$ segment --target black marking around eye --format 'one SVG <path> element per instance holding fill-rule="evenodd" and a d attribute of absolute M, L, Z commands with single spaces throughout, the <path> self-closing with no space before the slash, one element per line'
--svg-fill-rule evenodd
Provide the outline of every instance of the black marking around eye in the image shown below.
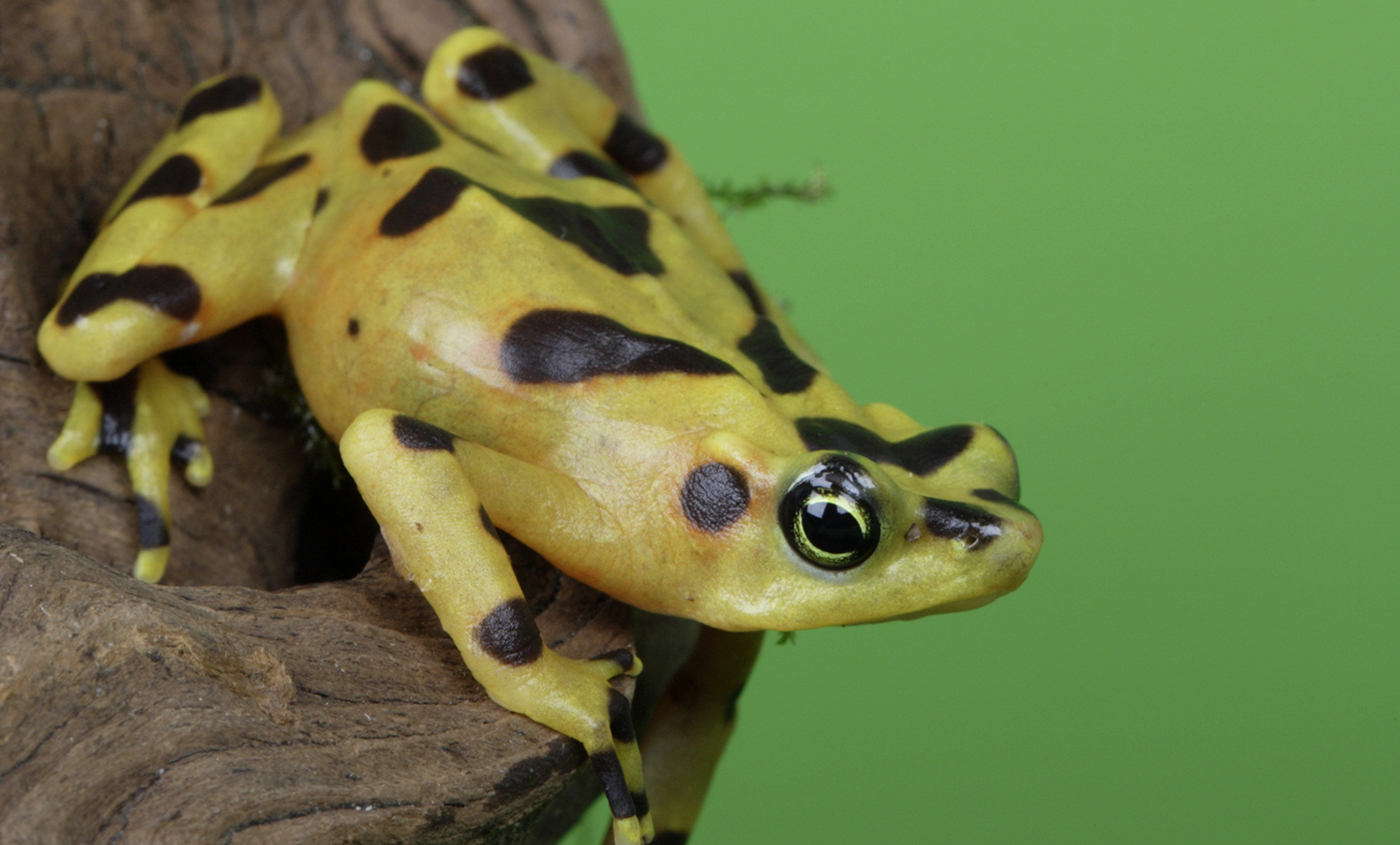
<path fill-rule="evenodd" d="M 574 179 L 582 177 L 593 177 L 603 179 L 630 188 L 634 187 L 630 178 L 612 163 L 585 152 L 575 151 L 560 156 L 549 168 L 548 174 L 561 179 Z"/>
<path fill-rule="evenodd" d="M 799 393 L 809 387 L 817 374 L 817 370 L 797 356 L 785 343 L 775 323 L 764 317 L 759 317 L 753 330 L 738 342 L 738 349 L 756 364 L 769 388 L 779 394 Z"/>
<path fill-rule="evenodd" d="M 402 106 L 393 104 L 382 106 L 375 112 L 360 140 L 360 148 L 365 159 L 375 165 L 387 160 L 416 156 L 436 149 L 442 144 L 438 133 L 427 120 L 411 110 Z"/>
<path fill-rule="evenodd" d="M 527 313 L 512 324 L 502 341 L 499 358 L 503 369 L 516 383 L 577 383 L 601 376 L 638 376 L 665 373 L 681 373 L 693 375 L 727 375 L 736 373 L 729 364 L 700 350 L 675 340 L 636 332 L 607 317 L 579 311 L 544 309 Z"/>
<path fill-rule="evenodd" d="M 136 388 L 138 383 L 138 372 L 134 369 L 118 379 L 102 382 L 88 382 L 102 404 L 102 417 L 99 434 L 99 450 L 109 453 L 125 454 L 129 451 L 134 421 Z"/>
<path fill-rule="evenodd" d="M 253 103 L 259 98 L 262 88 L 261 80 L 256 77 L 247 75 L 236 75 L 223 80 L 214 85 L 199 91 L 190 97 L 182 107 L 176 126 L 177 129 L 202 116 L 229 110 Z"/>
<path fill-rule="evenodd" d="M 455 452 L 453 435 L 441 428 L 403 414 L 394 415 L 392 426 L 396 439 L 403 447 L 416 451 L 442 450 L 451 453 Z"/>
<path fill-rule="evenodd" d="M 917 475 L 927 475 L 942 467 L 963 452 L 974 436 L 973 427 L 965 425 L 955 425 L 927 431 L 901 441 L 890 443 L 874 432 L 855 423 L 835 418 L 799 418 L 795 424 L 806 448 L 813 451 L 832 450 L 852 452 L 876 462 L 897 465 Z"/>
<path fill-rule="evenodd" d="M 635 741 L 636 737 L 631 718 L 629 701 L 622 693 L 615 689 L 609 689 L 609 704 L 608 708 L 611 734 L 615 740 L 626 743 Z"/>
<path fill-rule="evenodd" d="M 486 49 L 464 59 L 458 67 L 456 83 L 461 93 L 476 99 L 488 101 L 503 98 L 534 83 L 534 79 L 523 56 L 508 46 L 498 45 Z"/>
<path fill-rule="evenodd" d="M 326 188 L 320 188 L 316 193 L 313 211 L 313 216 L 318 215 L 324 208 L 329 198 L 329 190 Z"/>
<path fill-rule="evenodd" d="M 477 625 L 476 634 L 478 644 L 483 651 L 503 665 L 514 666 L 528 665 L 540 657 L 543 650 L 541 635 L 525 601 L 519 597 L 501 603 Z"/>
<path fill-rule="evenodd" d="M 719 462 L 711 462 L 700 466 L 690 472 L 685 479 L 681 492 L 681 504 L 688 521 L 706 532 L 718 532 L 728 527 L 741 518 L 748 509 L 750 494 L 746 479 L 738 470 Z"/>
<path fill-rule="evenodd" d="M 221 205 L 234 203 L 256 195 L 275 182 L 300 170 L 310 162 L 310 155 L 300 154 L 284 160 L 257 167 L 228 191 L 213 201 L 212 205 Z"/>
<path fill-rule="evenodd" d="M 492 522 L 483 504 L 479 506 L 478 513 L 479 519 L 485 531 L 493 538 L 500 542 L 500 537 L 498 531 Z"/>
<path fill-rule="evenodd" d="M 136 493 L 135 498 L 138 509 L 139 521 L 139 544 L 142 549 L 158 548 L 169 545 L 170 541 L 169 531 L 157 506 L 144 496 Z"/>
<path fill-rule="evenodd" d="M 1030 514 L 1033 513 L 1027 508 L 1014 499 L 1005 495 L 994 489 L 986 488 L 972 490 L 973 495 L 985 501 L 997 503 L 1012 507 Z"/>
<path fill-rule="evenodd" d="M 636 816 L 636 809 L 626 783 L 622 768 L 615 750 L 609 749 L 594 754 L 590 757 L 596 773 L 602 783 L 603 791 L 607 799 L 613 816 L 618 819 L 630 818 Z"/>
<path fill-rule="evenodd" d="M 923 518 L 931 534 L 946 539 L 961 539 L 970 552 L 993 542 L 1002 532 L 1000 519 L 984 510 L 969 504 L 948 501 L 929 497 L 924 499 Z"/>
<path fill-rule="evenodd" d="M 198 189 L 202 181 L 202 170 L 192 157 L 182 153 L 171 156 L 146 178 L 123 206 L 123 211 L 135 203 L 146 198 L 164 196 L 186 196 Z"/>
<path fill-rule="evenodd" d="M 767 317 L 767 311 L 755 284 L 749 274 L 743 270 L 733 270 L 728 273 L 729 277 L 740 289 L 748 299 L 752 308 L 758 317 Z"/>
<path fill-rule="evenodd" d="M 201 301 L 201 293 L 198 285 L 184 269 L 171 265 L 139 265 L 121 274 L 99 272 L 88 275 L 75 286 L 58 310 L 55 320 L 59 326 L 67 326 L 111 303 L 121 299 L 136 301 L 179 320 L 188 321 L 197 314 Z"/>
<path fill-rule="evenodd" d="M 653 172 L 662 166 L 667 158 L 667 150 L 664 142 L 625 114 L 619 114 L 603 146 L 604 151 L 628 174 L 635 176 Z"/>
<path fill-rule="evenodd" d="M 437 167 L 426 172 L 408 192 L 390 208 L 381 220 L 380 233 L 389 236 L 403 236 L 413 232 L 450 210 L 462 192 L 472 184 L 465 176 L 449 168 Z"/>

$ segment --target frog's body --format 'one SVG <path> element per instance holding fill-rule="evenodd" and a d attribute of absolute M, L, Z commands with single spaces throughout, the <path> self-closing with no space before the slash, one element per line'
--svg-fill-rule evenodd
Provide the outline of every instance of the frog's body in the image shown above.
<path fill-rule="evenodd" d="M 170 451 L 190 460 L 186 476 L 202 484 L 210 471 L 197 418 L 203 399 L 196 386 L 165 371 L 155 354 L 217 333 L 258 313 L 278 313 L 286 322 L 292 358 L 312 409 L 341 449 L 405 573 L 423 588 L 475 674 L 498 701 L 584 741 L 602 774 L 623 841 L 651 836 L 635 742 L 607 678 L 639 667 L 623 655 L 577 664 L 543 648 L 492 530 L 493 522 L 541 552 L 564 571 L 637 607 L 697 619 L 711 627 L 686 673 L 715 692 L 662 705 L 646 742 L 663 830 L 688 832 L 733 716 L 728 707 L 758 648 L 755 631 L 853 623 L 975 607 L 1019 586 L 1040 547 L 1040 525 L 1016 501 L 1019 483 L 1011 450 L 991 428 L 973 425 L 926 431 L 888 405 L 858 406 L 837 386 L 756 287 L 683 159 L 586 83 L 482 30 L 466 30 L 443 43 L 425 75 L 424 97 L 444 121 L 381 83 L 360 82 L 337 110 L 287 138 L 276 138 L 281 115 L 265 86 L 251 76 L 215 80 L 192 93 L 176 127 L 114 203 L 105 228 L 40 332 L 40 349 L 59 373 L 84 383 L 50 459 L 61 468 L 83 459 L 120 429 L 142 508 L 142 577 L 158 579 L 169 537 L 166 486 Z"/>

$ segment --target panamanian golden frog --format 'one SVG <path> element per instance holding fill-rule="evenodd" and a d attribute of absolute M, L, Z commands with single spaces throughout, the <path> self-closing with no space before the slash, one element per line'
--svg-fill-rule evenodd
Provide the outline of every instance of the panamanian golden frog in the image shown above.
<path fill-rule="evenodd" d="M 855 405 L 751 278 L 685 159 L 584 80 L 482 28 L 453 34 L 438 48 L 422 83 L 425 108 L 379 81 L 357 83 L 336 110 L 282 138 L 280 108 L 262 80 L 245 74 L 212 79 L 190 93 L 172 129 L 116 198 L 94 243 L 39 331 L 39 349 L 58 374 L 78 382 L 73 407 L 48 459 L 62 470 L 106 447 L 125 453 L 138 504 L 141 546 L 135 575 L 159 581 L 168 555 L 171 458 L 183 461 L 188 482 L 205 485 L 213 474 L 199 419 L 208 403 L 198 384 L 167 369 L 158 355 L 270 312 L 285 320 L 291 357 L 308 400 L 378 520 L 399 570 L 422 589 L 475 675 L 495 701 L 580 741 L 591 755 L 612 811 L 617 843 L 680 842 L 688 835 L 733 721 L 733 705 L 766 631 L 859 623 L 974 608 L 1018 587 L 1042 544 L 1039 522 L 1020 504 L 1017 468 L 1010 446 L 990 426 L 958 425 L 927 430 L 887 404 Z M 608 681 L 641 668 L 629 652 L 569 661 L 544 647 L 495 530 L 499 526 L 574 577 L 638 608 L 696 619 L 706 627 L 679 679 L 687 694 L 664 695 L 639 749 L 626 700 Z"/>

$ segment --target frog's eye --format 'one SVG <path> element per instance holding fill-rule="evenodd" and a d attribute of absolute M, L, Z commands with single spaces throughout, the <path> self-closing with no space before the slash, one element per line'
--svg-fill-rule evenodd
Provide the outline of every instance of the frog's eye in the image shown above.
<path fill-rule="evenodd" d="M 801 479 L 787 493 L 780 508 L 780 515 L 787 540 L 794 550 L 813 565 L 828 569 L 847 569 L 860 564 L 874 552 L 880 541 L 880 526 L 878 518 L 858 485 L 843 472 L 845 468 L 829 465 Z"/>

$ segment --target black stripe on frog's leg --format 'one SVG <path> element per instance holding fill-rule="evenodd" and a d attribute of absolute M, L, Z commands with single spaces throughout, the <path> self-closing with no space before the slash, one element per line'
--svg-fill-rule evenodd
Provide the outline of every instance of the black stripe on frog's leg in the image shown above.
<path fill-rule="evenodd" d="M 852 422 L 835 418 L 799 418 L 795 424 L 806 448 L 813 451 L 832 450 L 852 452 L 876 462 L 897 465 L 916 475 L 927 475 L 939 469 L 964 451 L 973 438 L 974 432 L 971 426 L 957 425 L 927 431 L 901 441 L 891 443 L 872 431 Z"/>
<path fill-rule="evenodd" d="M 134 423 L 136 389 L 138 385 L 138 372 L 134 369 L 116 380 L 89 383 L 102 405 L 102 416 L 99 432 L 99 451 L 124 455 L 129 451 Z"/>
<path fill-rule="evenodd" d="M 593 754 L 591 758 L 596 773 L 600 780 L 614 819 L 630 818 L 637 815 L 636 807 L 626 783 L 621 764 L 614 749 L 610 748 L 604 751 Z"/>
<path fill-rule="evenodd" d="M 478 52 L 462 60 L 458 66 L 456 84 L 460 92 L 475 99 L 486 101 L 499 99 L 530 86 L 535 81 L 524 58 L 515 50 L 507 46 L 497 45 Z"/>
<path fill-rule="evenodd" d="M 198 285 L 186 271 L 174 265 L 139 265 L 121 274 L 99 272 L 88 275 L 75 286 L 58 310 L 55 320 L 59 326 L 67 326 L 111 303 L 121 299 L 128 299 L 141 303 L 181 321 L 188 321 L 197 314 L 201 303 L 201 293 Z"/>
<path fill-rule="evenodd" d="M 745 270 L 733 270 L 728 272 L 729 277 L 747 298 L 755 314 L 760 317 L 767 317 L 767 310 L 752 278 Z"/>
<path fill-rule="evenodd" d="M 930 533 L 944 539 L 963 540 L 968 551 L 984 548 L 1002 534 L 1001 520 L 981 508 L 968 504 L 926 497 L 921 514 Z"/>
<path fill-rule="evenodd" d="M 607 317 L 585 312 L 555 309 L 540 309 L 528 313 L 516 320 L 506 332 L 499 352 L 502 369 L 518 384 L 577 383 L 601 376 L 640 376 L 667 373 L 680 373 L 692 375 L 733 375 L 736 371 L 728 363 L 691 346 L 671 339 L 636 332 Z"/>
<path fill-rule="evenodd" d="M 973 495 L 982 500 L 1005 505 L 1022 511 L 1028 514 L 1034 515 L 1029 509 L 1015 500 L 1005 495 L 994 489 L 986 488 L 980 488 L 972 491 Z"/>
<path fill-rule="evenodd" d="M 373 115 L 360 139 L 360 148 L 364 158 L 372 164 L 378 164 L 388 160 L 415 156 L 437 149 L 441 144 L 441 137 L 428 121 L 410 109 L 396 104 L 380 106 Z"/>
<path fill-rule="evenodd" d="M 765 317 L 759 317 L 753 330 L 739 341 L 738 349 L 756 364 L 769 388 L 779 394 L 790 394 L 802 392 L 809 387 L 817 374 L 817 370 L 799 357 L 786 345 L 776 324 Z"/>
<path fill-rule="evenodd" d="M 631 717 L 630 708 L 630 703 L 624 694 L 615 689 L 609 689 L 609 704 L 608 709 L 611 735 L 617 741 L 626 743 L 635 741 L 636 736 Z"/>
<path fill-rule="evenodd" d="M 199 91 L 190 97 L 181 108 L 176 127 L 178 129 L 202 116 L 235 109 L 255 102 L 260 96 L 263 84 L 259 78 L 249 75 L 237 75 L 229 77 L 214 85 Z"/>
<path fill-rule="evenodd" d="M 398 414 L 393 419 L 393 429 L 397 442 L 406 448 L 416 451 L 429 451 L 438 450 L 455 453 L 454 436 L 445 430 L 404 414 Z"/>
<path fill-rule="evenodd" d="M 138 509 L 139 521 L 139 544 L 142 549 L 159 548 L 170 544 L 170 535 L 169 530 L 157 506 L 143 495 L 136 494 L 135 498 Z"/>
<path fill-rule="evenodd" d="M 436 167 L 427 171 L 411 189 L 386 212 L 380 223 L 380 234 L 393 237 L 401 237 L 412 233 L 450 210 L 462 192 L 468 188 L 472 183 L 466 176 L 450 168 Z"/>
<path fill-rule="evenodd" d="M 604 152 L 628 174 L 634 176 L 642 175 L 655 171 L 665 164 L 668 155 L 665 142 L 625 114 L 620 112 L 603 146 Z"/>
<path fill-rule="evenodd" d="M 682 485 L 681 498 L 682 509 L 690 522 L 701 530 L 712 533 L 724 530 L 742 517 L 749 507 L 750 493 L 746 479 L 739 470 L 719 462 L 712 462 L 701 465 L 690 472 Z"/>
<path fill-rule="evenodd" d="M 539 658 L 543 651 L 542 637 L 524 599 L 516 598 L 501 603 L 477 625 L 476 636 L 478 644 L 484 652 L 501 664 L 516 667 L 530 664 Z"/>
<path fill-rule="evenodd" d="M 294 173 L 306 166 L 312 160 L 308 154 L 300 154 L 284 160 L 260 166 L 251 171 L 245 178 L 211 203 L 211 205 L 221 205 L 234 203 L 255 196 L 273 183 Z"/>
<path fill-rule="evenodd" d="M 549 168 L 548 175 L 567 180 L 583 177 L 591 177 L 603 179 L 630 188 L 635 188 L 630 178 L 613 164 L 598 157 L 582 151 L 573 151 L 560 156 Z"/>
<path fill-rule="evenodd" d="M 154 197 L 169 196 L 186 196 L 197 190 L 202 182 L 203 175 L 200 167 L 192 157 L 183 153 L 178 153 L 167 159 L 141 183 L 122 207 L 122 211 L 141 200 Z"/>

